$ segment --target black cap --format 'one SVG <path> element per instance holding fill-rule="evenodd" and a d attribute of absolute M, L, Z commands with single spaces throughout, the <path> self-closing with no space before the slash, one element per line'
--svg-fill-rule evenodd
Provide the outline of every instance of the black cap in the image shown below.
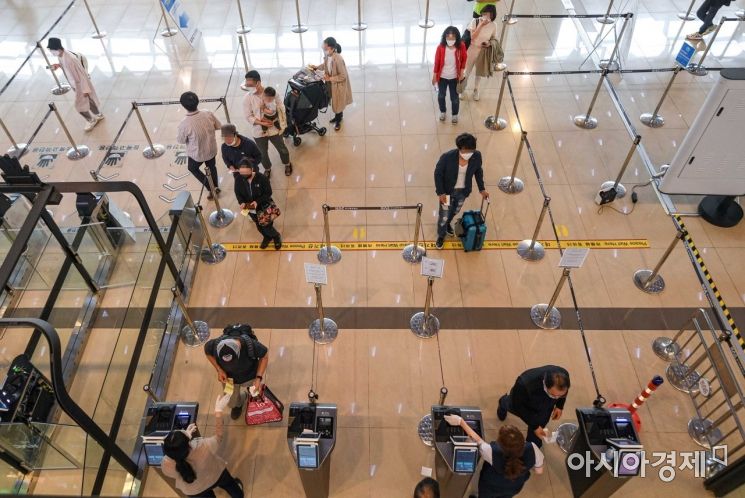
<path fill-rule="evenodd" d="M 60 38 L 50 37 L 48 40 L 47 49 L 52 50 L 60 50 L 63 48 L 61 42 Z"/>

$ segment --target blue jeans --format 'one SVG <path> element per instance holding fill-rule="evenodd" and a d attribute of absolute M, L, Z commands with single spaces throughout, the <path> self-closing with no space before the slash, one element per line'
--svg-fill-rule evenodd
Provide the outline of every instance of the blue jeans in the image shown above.
<path fill-rule="evenodd" d="M 719 10 L 722 6 L 721 4 L 712 2 L 712 0 L 705 0 L 699 8 L 696 13 L 697 16 L 703 23 L 698 32 L 701 34 L 713 25 L 713 20 Z"/>
<path fill-rule="evenodd" d="M 447 226 L 451 223 L 453 219 L 460 211 L 467 197 L 464 189 L 457 189 L 450 196 L 450 203 L 447 207 L 442 204 L 439 204 L 439 211 L 437 232 L 438 238 L 445 238 L 447 231 Z"/>
<path fill-rule="evenodd" d="M 458 81 L 457 78 L 453 79 L 446 79 L 440 78 L 438 82 L 438 99 L 439 109 L 441 113 L 446 113 L 446 100 L 445 102 L 446 91 L 449 91 L 452 110 L 452 115 L 457 116 L 459 112 L 459 97 L 456 90 Z"/>

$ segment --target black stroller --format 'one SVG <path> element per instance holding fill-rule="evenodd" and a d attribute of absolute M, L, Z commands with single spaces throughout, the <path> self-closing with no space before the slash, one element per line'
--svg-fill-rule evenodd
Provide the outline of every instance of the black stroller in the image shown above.
<path fill-rule="evenodd" d="M 314 131 L 320 136 L 324 136 L 328 130 L 324 127 L 319 127 L 315 122 L 320 111 L 325 113 L 329 103 L 329 97 L 325 82 L 319 78 L 314 72 L 308 69 L 303 69 L 297 73 L 289 80 L 284 100 L 287 114 L 287 127 L 284 133 L 285 137 L 293 136 L 293 144 L 298 147 L 302 141 L 299 135 Z"/>

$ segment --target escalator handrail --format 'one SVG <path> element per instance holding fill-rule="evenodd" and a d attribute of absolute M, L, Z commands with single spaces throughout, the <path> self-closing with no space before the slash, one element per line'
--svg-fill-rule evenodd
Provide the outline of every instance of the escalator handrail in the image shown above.
<path fill-rule="evenodd" d="M 138 466 L 70 396 L 65 386 L 61 366 L 61 343 L 56 329 L 48 322 L 34 318 L 0 318 L 0 327 L 14 328 L 31 327 L 45 336 L 49 346 L 49 351 L 51 379 L 56 399 L 63 411 L 68 415 L 107 452 L 111 454 L 120 465 L 129 473 L 134 476 L 138 476 Z"/>

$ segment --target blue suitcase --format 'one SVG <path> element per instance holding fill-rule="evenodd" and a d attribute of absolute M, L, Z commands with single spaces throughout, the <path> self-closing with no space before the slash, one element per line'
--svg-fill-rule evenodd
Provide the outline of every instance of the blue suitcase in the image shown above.
<path fill-rule="evenodd" d="M 484 200 L 482 199 L 481 207 L 479 211 L 473 210 L 466 211 L 461 218 L 457 220 L 454 229 L 455 233 L 461 240 L 465 252 L 478 251 L 482 249 L 486 236 L 486 223 L 485 221 L 489 206 L 489 202 L 487 199 L 487 207 L 486 211 L 483 210 Z"/>

